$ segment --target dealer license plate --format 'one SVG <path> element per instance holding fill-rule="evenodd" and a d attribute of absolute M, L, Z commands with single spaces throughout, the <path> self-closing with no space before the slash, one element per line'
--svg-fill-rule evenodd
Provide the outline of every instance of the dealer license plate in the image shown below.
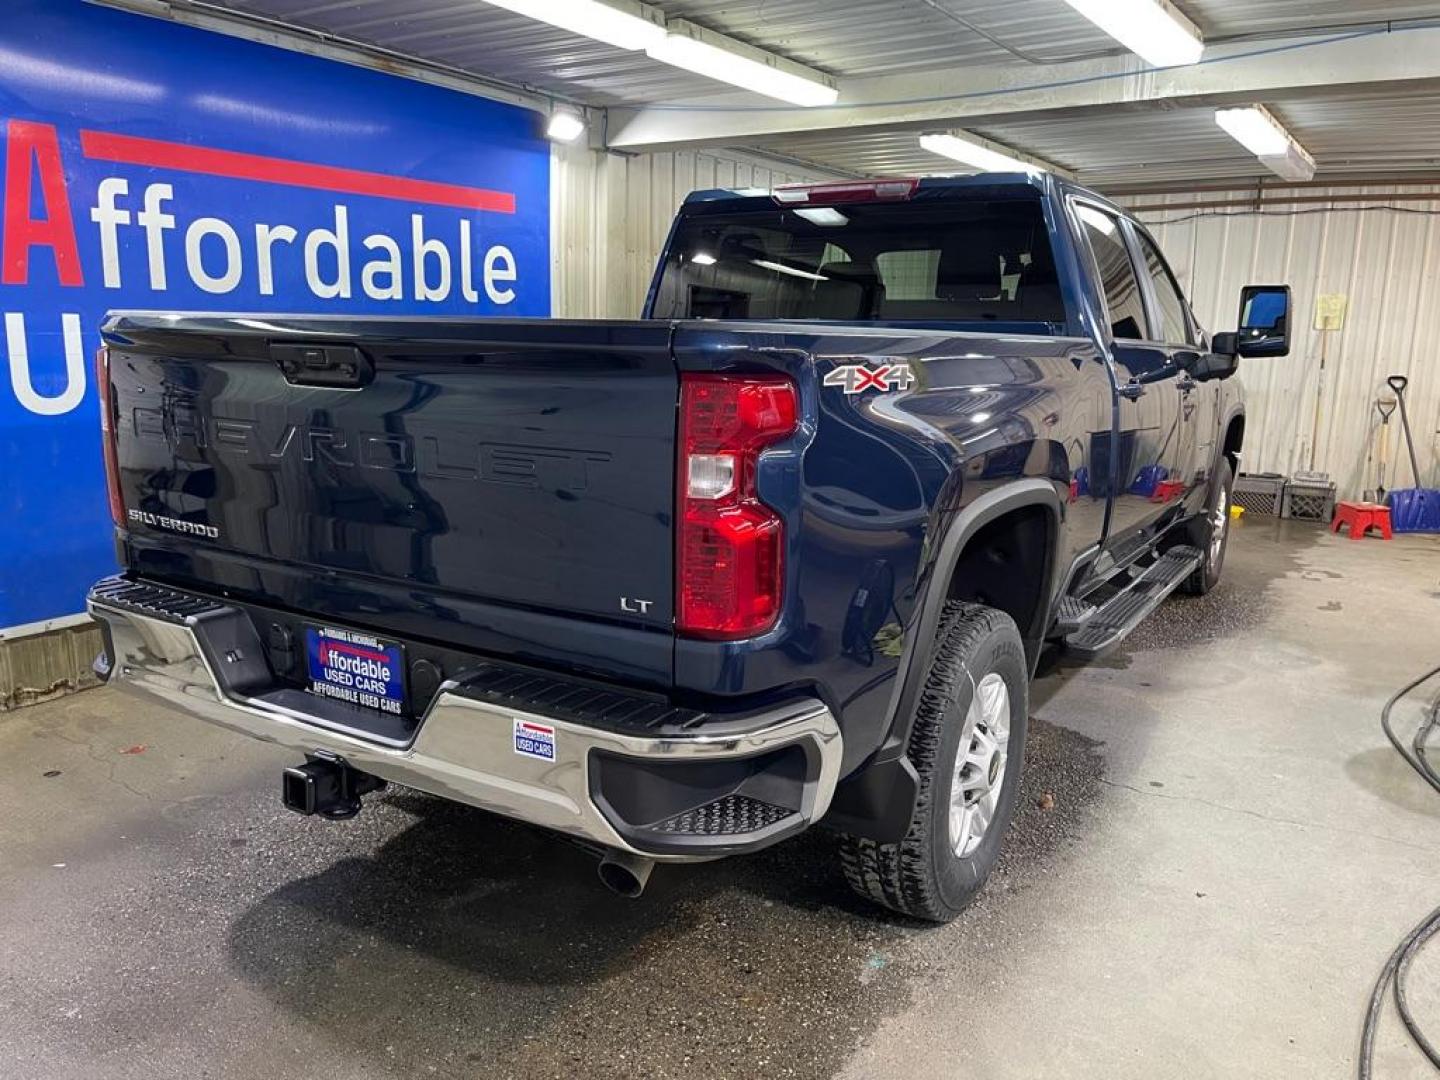
<path fill-rule="evenodd" d="M 405 715 L 403 646 L 359 632 L 331 627 L 306 627 L 306 649 L 311 693 L 389 714 Z"/>

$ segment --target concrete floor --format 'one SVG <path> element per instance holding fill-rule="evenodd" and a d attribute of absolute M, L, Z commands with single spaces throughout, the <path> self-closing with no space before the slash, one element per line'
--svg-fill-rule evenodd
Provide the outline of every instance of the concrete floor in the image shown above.
<path fill-rule="evenodd" d="M 644 900 L 626 903 L 601 891 L 584 854 L 533 831 L 409 792 L 391 792 L 346 825 L 299 819 L 278 807 L 279 752 L 99 690 L 0 717 L 0 1078 L 196 1078 L 665 1076 L 930 1077 L 1340 1077 L 1351 1075 L 1364 999 L 1389 949 L 1440 900 L 1440 803 L 1385 745 L 1376 716 L 1389 691 L 1440 660 L 1440 542 L 1421 536 L 1351 544 L 1310 527 L 1261 521 L 1236 531 L 1225 583 L 1205 600 L 1173 599 L 1108 662 L 1052 671 L 1037 684 L 1023 810 L 985 897 L 953 926 L 926 930 L 874 913 L 846 893 L 821 832 L 747 860 L 658 872 Z M 1415 966 L 1412 1005 L 1440 1037 L 1440 945 Z M 1377 1077 L 1428 1076 L 1392 1021 L 1386 1021 Z"/>

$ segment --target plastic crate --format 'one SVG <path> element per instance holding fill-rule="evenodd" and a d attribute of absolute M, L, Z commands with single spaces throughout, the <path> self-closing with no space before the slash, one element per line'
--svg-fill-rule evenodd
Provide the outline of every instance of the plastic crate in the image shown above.
<path fill-rule="evenodd" d="M 1334 482 L 1291 481 L 1285 486 L 1281 518 L 1316 521 L 1328 523 L 1333 519 L 1335 504 L 1335 486 Z"/>
<path fill-rule="evenodd" d="M 1232 495 L 1232 503 L 1242 507 L 1250 515 L 1280 516 L 1282 499 L 1286 484 L 1285 478 L 1279 474 L 1267 473 L 1256 474 L 1242 473 L 1235 480 Z"/>

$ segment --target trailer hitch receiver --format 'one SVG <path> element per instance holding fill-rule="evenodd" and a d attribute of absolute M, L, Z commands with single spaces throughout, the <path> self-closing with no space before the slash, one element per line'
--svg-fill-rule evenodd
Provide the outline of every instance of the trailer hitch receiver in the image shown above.
<path fill-rule="evenodd" d="M 351 767 L 341 760 L 329 757 L 311 757 L 302 765 L 287 768 L 282 775 L 282 801 L 287 809 L 306 816 L 317 815 L 335 820 L 352 818 L 361 810 L 361 795 L 385 789 L 386 784 L 384 780 Z"/>

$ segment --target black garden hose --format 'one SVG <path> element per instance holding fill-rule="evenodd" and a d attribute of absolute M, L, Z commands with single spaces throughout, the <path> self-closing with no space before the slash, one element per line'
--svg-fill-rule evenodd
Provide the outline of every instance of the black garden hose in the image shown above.
<path fill-rule="evenodd" d="M 1409 748 L 1402 744 L 1394 732 L 1391 722 L 1391 710 L 1400 700 L 1431 679 L 1440 676 L 1439 666 L 1411 682 L 1395 693 L 1386 703 L 1381 713 L 1381 725 L 1387 738 L 1402 757 L 1436 792 L 1440 794 L 1440 775 L 1430 764 L 1426 755 L 1426 740 L 1440 720 L 1440 697 L 1428 707 L 1426 715 Z"/>
<path fill-rule="evenodd" d="M 1398 1013 L 1412 1040 L 1436 1069 L 1440 1071 L 1440 1052 L 1420 1029 L 1410 1009 L 1406 985 L 1410 966 L 1421 948 L 1440 931 L 1440 908 L 1437 908 L 1405 936 L 1389 957 L 1371 994 L 1363 1026 L 1359 1070 L 1359 1080 L 1372 1080 L 1375 1039 L 1387 987 L 1392 987 Z M 1409 747 L 1405 746 L 1395 734 L 1391 722 L 1391 710 L 1403 698 L 1440 673 L 1440 668 L 1436 668 L 1408 684 L 1392 696 L 1382 710 L 1381 725 L 1387 738 L 1409 765 L 1435 790 L 1440 794 L 1440 775 L 1429 762 L 1426 750 L 1428 737 L 1440 723 L 1440 696 L 1432 702 Z"/>

